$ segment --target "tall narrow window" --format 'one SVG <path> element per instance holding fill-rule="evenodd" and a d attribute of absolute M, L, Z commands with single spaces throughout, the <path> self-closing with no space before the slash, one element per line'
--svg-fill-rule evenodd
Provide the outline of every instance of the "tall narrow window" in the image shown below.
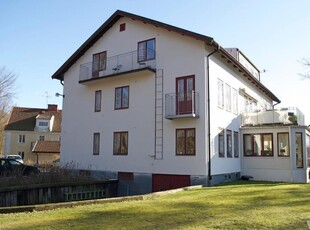
<path fill-rule="evenodd" d="M 176 155 L 195 155 L 195 129 L 177 129 L 176 132 Z"/>
<path fill-rule="evenodd" d="M 19 137 L 19 143 L 25 143 L 25 135 L 24 134 L 20 134 Z"/>
<path fill-rule="evenodd" d="M 113 154 L 116 155 L 128 155 L 128 133 L 127 131 L 125 132 L 114 132 Z"/>
<path fill-rule="evenodd" d="M 99 72 L 105 70 L 106 68 L 106 63 L 107 53 L 106 51 L 99 53 L 93 55 L 92 73 L 93 78 L 94 77 L 98 77 L 99 76 Z"/>
<path fill-rule="evenodd" d="M 129 107 L 129 86 L 124 86 L 126 87 L 119 87 L 115 89 L 115 109 L 125 109 Z"/>
<path fill-rule="evenodd" d="M 101 103 L 102 91 L 100 90 L 96 91 L 95 92 L 95 112 L 100 112 L 101 110 Z"/>
<path fill-rule="evenodd" d="M 230 112 L 231 110 L 231 86 L 227 84 L 225 84 L 225 109 Z"/>
<path fill-rule="evenodd" d="M 238 94 L 236 89 L 232 89 L 232 111 L 234 114 L 238 114 Z"/>
<path fill-rule="evenodd" d="M 218 80 L 218 93 L 217 91 L 218 95 L 218 107 L 223 108 L 224 106 L 224 94 L 223 81 L 219 79 Z"/>
<path fill-rule="evenodd" d="M 227 129 L 226 132 L 226 145 L 227 153 L 227 157 L 232 157 L 232 131 Z"/>
<path fill-rule="evenodd" d="M 138 45 L 138 62 L 141 62 L 150 60 L 155 59 L 155 39 L 150 39 L 148 40 L 139 42 Z"/>
<path fill-rule="evenodd" d="M 277 134 L 278 150 L 278 156 L 281 157 L 289 157 L 290 155 L 289 138 L 289 133 L 279 133 Z"/>
<path fill-rule="evenodd" d="M 271 134 L 262 134 L 262 156 L 273 156 L 273 135 Z"/>
<path fill-rule="evenodd" d="M 218 140 L 218 147 L 219 157 L 225 157 L 225 156 L 224 147 L 225 149 L 224 142 L 225 144 L 224 137 L 224 131 L 223 129 L 219 129 Z"/>
<path fill-rule="evenodd" d="M 299 168 L 303 168 L 303 146 L 302 137 L 302 133 L 296 132 L 295 136 L 296 146 L 296 167 Z"/>
<path fill-rule="evenodd" d="M 93 138 L 93 155 L 99 155 L 100 147 L 100 133 L 94 133 Z"/>
<path fill-rule="evenodd" d="M 239 136 L 238 132 L 234 131 L 234 157 L 237 158 L 239 157 Z"/>

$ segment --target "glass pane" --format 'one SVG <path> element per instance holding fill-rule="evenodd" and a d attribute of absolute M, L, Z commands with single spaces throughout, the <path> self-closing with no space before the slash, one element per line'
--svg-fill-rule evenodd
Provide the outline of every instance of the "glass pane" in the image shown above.
<path fill-rule="evenodd" d="M 188 78 L 187 81 L 187 93 L 186 98 L 187 96 L 187 101 L 191 101 L 192 99 L 192 91 L 194 90 L 193 85 L 193 78 Z"/>
<path fill-rule="evenodd" d="M 296 141 L 296 164 L 297 168 L 303 168 L 303 152 L 302 137 L 302 133 L 296 133 L 295 137 Z"/>
<path fill-rule="evenodd" d="M 279 133 L 278 136 L 278 156 L 290 156 L 289 141 L 289 134 L 287 133 Z"/>
<path fill-rule="evenodd" d="M 99 154 L 100 137 L 100 134 L 99 133 L 95 133 L 94 135 L 93 144 L 93 154 Z"/>
<path fill-rule="evenodd" d="M 129 87 L 123 87 L 122 90 L 122 108 L 128 108 L 129 106 Z"/>
<path fill-rule="evenodd" d="M 138 61 L 145 61 L 146 59 L 146 42 L 142 42 L 138 43 Z"/>
<path fill-rule="evenodd" d="M 231 111 L 231 88 L 230 86 L 226 84 L 225 87 L 225 99 L 226 109 L 227 111 Z"/>
<path fill-rule="evenodd" d="M 223 92 L 223 82 L 220 80 L 218 80 L 218 106 L 222 108 L 223 108 L 224 103 Z"/>
<path fill-rule="evenodd" d="M 238 112 L 238 97 L 237 90 L 235 89 L 233 89 L 232 94 L 233 108 L 233 113 L 237 114 Z"/>
<path fill-rule="evenodd" d="M 249 156 L 253 155 L 252 139 L 252 136 L 249 134 L 245 134 L 244 137 L 244 154 L 245 156 Z"/>
<path fill-rule="evenodd" d="M 120 137 L 120 133 L 114 133 L 114 138 L 113 149 L 113 153 L 115 154 L 119 154 L 121 152 L 121 148 L 120 139 L 121 139 Z"/>
<path fill-rule="evenodd" d="M 218 140 L 219 144 L 218 142 L 219 146 L 218 146 L 219 148 L 219 157 L 223 157 L 225 156 L 224 151 L 224 132 L 225 131 L 221 130 L 218 135 Z"/>
<path fill-rule="evenodd" d="M 100 70 L 105 70 L 106 66 L 106 52 L 102 52 L 104 53 L 100 53 L 100 55 L 99 60 L 100 58 L 99 63 L 100 61 L 99 66 L 99 70 L 102 71 Z"/>
<path fill-rule="evenodd" d="M 227 148 L 227 157 L 232 157 L 232 135 L 231 130 L 226 130 L 227 140 L 227 144 L 226 142 L 227 146 L 226 146 Z"/>
<path fill-rule="evenodd" d="M 254 155 L 257 156 L 261 156 L 261 149 L 262 151 L 261 144 L 261 135 L 255 134 L 254 136 L 253 134 L 254 142 Z"/>
<path fill-rule="evenodd" d="M 234 132 L 234 157 L 237 157 L 235 158 L 239 157 L 239 139 L 238 132 Z"/>
<path fill-rule="evenodd" d="M 185 80 L 181 79 L 176 80 L 178 81 L 178 90 L 177 88 L 178 96 L 178 101 L 184 101 L 184 81 Z"/>
<path fill-rule="evenodd" d="M 115 108 L 117 109 L 121 108 L 121 101 L 122 93 L 121 95 L 122 91 L 122 88 L 116 88 L 115 91 Z"/>
<path fill-rule="evenodd" d="M 155 57 L 155 40 L 153 39 L 148 41 L 147 42 L 147 60 L 154 59 Z"/>
<path fill-rule="evenodd" d="M 193 155 L 195 154 L 195 130 L 193 129 L 189 130 L 186 130 L 186 154 Z"/>
<path fill-rule="evenodd" d="M 273 147 L 272 138 L 272 134 L 265 134 L 267 135 L 262 135 L 263 139 L 263 146 L 262 146 L 263 148 L 262 155 L 267 156 L 272 156 L 273 154 Z"/>
<path fill-rule="evenodd" d="M 121 133 L 121 152 L 119 153 L 123 154 L 127 154 L 128 152 L 128 133 L 124 132 L 126 133 Z"/>
<path fill-rule="evenodd" d="M 95 94 L 95 111 L 100 111 L 101 109 L 101 91 L 96 91 Z"/>
<path fill-rule="evenodd" d="M 100 55 L 96 54 L 94 55 L 93 56 L 93 73 L 95 71 L 99 71 L 99 56 Z"/>
<path fill-rule="evenodd" d="M 182 155 L 180 154 L 185 154 L 185 130 L 177 130 L 176 139 L 176 153 Z"/>

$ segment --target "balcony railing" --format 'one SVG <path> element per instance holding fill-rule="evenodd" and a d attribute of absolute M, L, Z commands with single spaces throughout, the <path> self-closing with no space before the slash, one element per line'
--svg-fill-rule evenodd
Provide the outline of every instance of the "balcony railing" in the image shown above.
<path fill-rule="evenodd" d="M 187 93 L 174 93 L 166 94 L 165 97 L 165 118 L 169 119 L 186 118 L 192 117 L 193 118 L 198 118 L 199 116 L 199 93 L 194 91 Z"/>
<path fill-rule="evenodd" d="M 105 68 L 100 71 L 93 71 L 94 67 L 93 62 L 86 63 L 80 65 L 79 81 L 81 82 L 90 80 L 103 77 L 106 77 L 133 71 L 145 70 L 149 70 L 155 72 L 156 68 L 155 52 L 154 55 L 154 59 L 149 59 L 151 60 L 138 61 L 138 54 L 137 50 L 132 52 L 130 52 L 114 56 L 107 58 L 104 64 Z M 139 58 L 141 60 L 141 56 Z"/>
<path fill-rule="evenodd" d="M 251 125 L 274 124 L 293 124 L 304 125 L 305 123 L 304 115 L 303 114 L 299 109 L 294 107 L 289 107 L 291 108 L 285 108 L 273 110 L 260 111 L 252 112 L 247 112 L 242 114 L 242 124 L 243 126 L 247 125 Z"/>

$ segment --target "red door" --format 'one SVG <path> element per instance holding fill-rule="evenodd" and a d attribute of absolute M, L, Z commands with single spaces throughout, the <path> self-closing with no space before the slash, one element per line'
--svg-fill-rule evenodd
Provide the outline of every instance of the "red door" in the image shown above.
<path fill-rule="evenodd" d="M 176 99 L 176 104 L 177 102 L 176 109 L 177 109 L 176 114 L 185 114 L 192 113 L 193 111 L 193 93 L 195 89 L 194 85 L 194 75 L 190 75 L 192 76 L 188 76 L 176 78 L 176 88 L 177 92 Z"/>
<path fill-rule="evenodd" d="M 190 176 L 188 175 L 176 175 L 158 174 L 153 174 L 152 177 L 152 190 L 153 192 L 162 191 L 179 188 L 190 186 Z"/>

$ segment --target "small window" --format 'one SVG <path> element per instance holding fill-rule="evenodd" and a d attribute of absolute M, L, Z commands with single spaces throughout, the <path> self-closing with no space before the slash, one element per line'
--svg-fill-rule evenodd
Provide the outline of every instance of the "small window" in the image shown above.
<path fill-rule="evenodd" d="M 125 109 L 129 108 L 129 86 L 124 86 L 126 87 L 119 87 L 115 89 L 115 109 Z"/>
<path fill-rule="evenodd" d="M 150 60 L 155 59 L 155 39 L 149 39 L 151 40 L 142 41 L 138 43 L 138 62 L 141 62 Z"/>
<path fill-rule="evenodd" d="M 218 147 L 219 157 L 225 157 L 225 156 L 224 147 L 225 149 L 224 142 L 225 144 L 224 139 L 224 131 L 223 129 L 219 129 L 218 140 Z"/>
<path fill-rule="evenodd" d="M 192 129 L 177 129 L 176 132 L 176 155 L 195 155 L 195 129 L 191 128 Z"/>
<path fill-rule="evenodd" d="M 100 133 L 94 133 L 93 138 L 93 155 L 99 155 L 100 147 Z"/>
<path fill-rule="evenodd" d="M 19 143 L 25 143 L 25 135 L 21 134 L 19 136 Z"/>
<path fill-rule="evenodd" d="M 227 129 L 226 132 L 226 145 L 227 153 L 227 157 L 230 157 L 231 159 L 232 155 L 232 131 Z"/>
<path fill-rule="evenodd" d="M 96 91 L 95 92 L 95 112 L 100 112 L 101 110 L 101 103 L 102 91 L 100 90 Z"/>
<path fill-rule="evenodd" d="M 229 112 L 231 111 L 231 86 L 227 84 L 225 84 L 225 107 L 226 111 L 230 111 Z"/>
<path fill-rule="evenodd" d="M 23 160 L 24 158 L 24 152 L 23 151 L 19 151 L 18 153 L 19 157 L 20 155 Z"/>
<path fill-rule="evenodd" d="M 44 126 L 44 127 L 48 126 L 48 122 L 39 122 L 39 126 Z"/>
<path fill-rule="evenodd" d="M 127 30 L 126 29 L 126 23 L 122 23 L 121 25 L 120 23 L 120 32 Z"/>
<path fill-rule="evenodd" d="M 113 154 L 116 155 L 128 155 L 128 132 L 126 131 L 124 132 L 114 132 L 114 137 L 113 150 Z"/>
<path fill-rule="evenodd" d="M 105 50 L 104 52 L 98 53 L 93 55 L 93 60 L 92 71 L 92 75 L 93 77 L 97 77 L 99 76 L 99 72 L 104 70 L 106 69 L 106 65 L 107 53 Z"/>
<path fill-rule="evenodd" d="M 278 156 L 281 157 L 289 157 L 290 155 L 289 137 L 289 133 L 279 133 L 277 134 L 278 148 Z"/>
<path fill-rule="evenodd" d="M 45 136 L 39 136 L 39 140 L 42 141 L 46 140 L 45 139 Z"/>

